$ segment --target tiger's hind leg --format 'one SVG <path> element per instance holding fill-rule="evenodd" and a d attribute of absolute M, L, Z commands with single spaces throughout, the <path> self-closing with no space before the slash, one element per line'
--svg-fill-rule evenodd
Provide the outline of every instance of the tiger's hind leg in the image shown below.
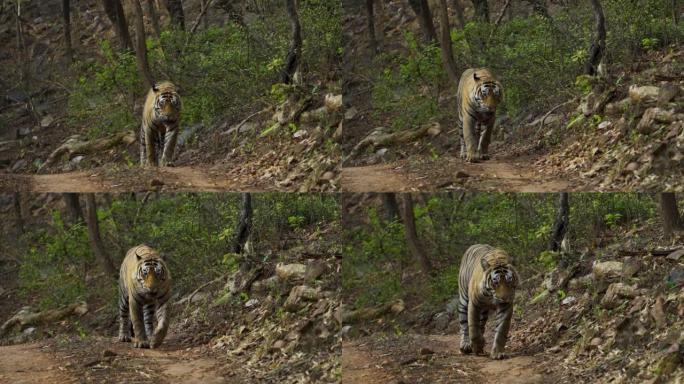
<path fill-rule="evenodd" d="M 474 300 L 469 300 L 468 307 L 468 329 L 473 353 L 478 354 L 482 354 L 484 350 L 484 340 L 481 332 L 480 321 L 481 312 L 481 308 L 477 307 L 473 301 Z"/>
<path fill-rule="evenodd" d="M 466 115 L 463 119 L 463 140 L 465 141 L 466 161 L 469 162 L 478 162 L 480 159 L 478 148 L 479 136 L 477 136 L 477 122 L 475 118 L 470 115 Z"/>
<path fill-rule="evenodd" d="M 120 293 L 119 302 L 119 313 L 120 323 L 118 339 L 119 342 L 131 342 L 131 324 L 129 316 L 129 308 L 128 297 L 125 293 Z"/>
<path fill-rule="evenodd" d="M 487 320 L 488 322 L 489 311 L 487 310 L 482 310 L 480 314 L 480 333 L 482 336 L 483 344 L 485 343 L 484 338 L 485 331 Z"/>
<path fill-rule="evenodd" d="M 150 345 L 152 349 L 160 346 L 166 335 L 168 330 L 170 314 L 168 312 L 168 306 L 167 302 L 163 302 L 165 303 L 158 306 L 155 313 L 157 322 L 157 326 L 152 337 Z"/>
<path fill-rule="evenodd" d="M 510 327 L 511 320 L 513 312 L 513 308 L 512 304 L 508 304 L 497 307 L 496 314 L 496 324 L 495 335 L 492 349 L 490 355 L 491 359 L 504 359 L 508 357 L 504 352 L 505 345 L 508 338 L 508 334 Z"/>
<path fill-rule="evenodd" d="M 156 141 L 158 135 L 156 131 L 150 127 L 144 132 L 145 138 L 145 160 L 145 165 L 152 166 L 157 166 L 157 160 Z"/>
<path fill-rule="evenodd" d="M 141 125 L 140 134 L 140 165 L 142 166 L 146 165 L 146 136 L 144 126 L 145 125 Z"/>
<path fill-rule="evenodd" d="M 461 336 L 460 349 L 461 353 L 468 354 L 472 353 L 472 347 L 469 336 L 468 325 L 468 301 L 467 297 L 460 297 L 459 302 L 457 308 L 459 319 L 459 323 L 461 332 Z"/>
<path fill-rule="evenodd" d="M 148 339 L 154 332 L 155 303 L 151 304 L 147 304 L 143 306 L 143 316 L 145 332 Z"/>
<path fill-rule="evenodd" d="M 178 130 L 177 128 L 173 128 L 166 131 L 166 133 L 163 137 L 163 146 L 161 158 L 160 162 L 160 166 L 172 166 L 172 162 L 176 144 L 177 142 Z"/>

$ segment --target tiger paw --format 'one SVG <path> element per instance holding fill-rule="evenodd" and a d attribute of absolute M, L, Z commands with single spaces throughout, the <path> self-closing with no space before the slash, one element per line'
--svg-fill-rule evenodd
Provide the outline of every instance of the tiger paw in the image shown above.
<path fill-rule="evenodd" d="M 146 340 L 137 340 L 133 342 L 133 346 L 136 348 L 150 348 L 150 345 L 148 341 Z"/>
<path fill-rule="evenodd" d="M 488 160 L 490 159 L 490 155 L 488 154 L 482 154 L 481 156 L 481 160 Z"/>
<path fill-rule="evenodd" d="M 472 347 L 471 343 L 467 342 L 462 342 L 460 346 L 460 352 L 464 354 L 471 354 L 472 352 Z"/>
<path fill-rule="evenodd" d="M 161 345 L 162 341 L 162 340 L 155 338 L 154 337 L 150 343 L 150 348 L 154 349 L 159 347 Z"/>
<path fill-rule="evenodd" d="M 119 335 L 118 340 L 120 342 L 131 342 L 131 337 L 128 335 Z"/>
<path fill-rule="evenodd" d="M 490 354 L 491 359 L 498 360 L 500 360 L 508 358 L 507 354 L 502 351 L 497 350 L 493 348 Z"/>
<path fill-rule="evenodd" d="M 480 160 L 477 155 L 473 154 L 470 154 L 466 156 L 466 162 L 471 163 L 476 163 L 480 161 Z"/>

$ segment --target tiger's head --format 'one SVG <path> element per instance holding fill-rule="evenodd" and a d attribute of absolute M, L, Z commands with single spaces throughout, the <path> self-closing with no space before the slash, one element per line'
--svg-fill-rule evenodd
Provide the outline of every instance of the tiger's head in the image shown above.
<path fill-rule="evenodd" d="M 473 79 L 477 85 L 473 90 L 472 97 L 477 111 L 483 113 L 491 113 L 495 112 L 497 107 L 500 103 L 503 95 L 502 88 L 498 82 L 493 78 L 489 72 L 485 70 L 480 73 L 477 70 L 473 72 Z"/>
<path fill-rule="evenodd" d="M 488 296 L 492 297 L 495 303 L 512 303 L 515 295 L 515 292 L 519 279 L 516 271 L 510 263 L 510 258 L 507 253 L 500 249 L 496 249 L 486 257 L 481 259 L 481 263 L 485 278 L 483 282 L 483 289 Z"/>
<path fill-rule="evenodd" d="M 153 85 L 152 90 L 155 94 L 154 104 L 152 111 L 154 120 L 171 124 L 177 122 L 179 118 L 181 107 L 181 101 L 178 89 L 172 82 L 164 81 Z"/>
<path fill-rule="evenodd" d="M 135 276 L 135 278 L 144 293 L 154 295 L 161 292 L 165 288 L 165 283 L 169 276 L 166 266 L 162 258 L 159 254 L 152 252 L 150 248 L 144 247 L 140 247 L 136 252 L 137 266 Z"/>

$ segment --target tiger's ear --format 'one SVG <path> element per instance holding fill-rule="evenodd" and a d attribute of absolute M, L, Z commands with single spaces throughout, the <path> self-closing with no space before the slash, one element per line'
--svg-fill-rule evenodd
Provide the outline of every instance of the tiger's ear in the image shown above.
<path fill-rule="evenodd" d="M 479 79 L 480 81 L 480 77 L 478 77 L 477 72 L 473 72 L 473 76 L 474 80 L 478 81 Z"/>
<path fill-rule="evenodd" d="M 489 267 L 489 264 L 486 258 L 481 258 L 480 260 L 482 269 L 485 270 Z"/>
<path fill-rule="evenodd" d="M 155 82 L 152 86 L 152 90 L 155 92 L 158 92 L 159 90 L 157 82 L 156 84 Z"/>

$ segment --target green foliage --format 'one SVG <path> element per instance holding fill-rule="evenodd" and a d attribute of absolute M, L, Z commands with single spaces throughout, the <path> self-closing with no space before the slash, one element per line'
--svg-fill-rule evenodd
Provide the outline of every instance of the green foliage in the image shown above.
<path fill-rule="evenodd" d="M 236 120 L 262 103 L 272 101 L 271 85 L 277 83 L 289 42 L 289 23 L 283 7 L 267 7 L 259 17 L 250 20 L 247 29 L 232 23 L 197 31 L 193 34 L 175 30 L 163 30 L 159 39 L 151 38 L 147 40 L 148 58 L 153 77 L 160 80 L 170 79 L 182 88 L 183 110 L 181 117 L 181 127 L 201 123 L 208 127 L 221 118 L 229 117 Z M 101 44 L 98 58 L 93 61 L 79 63 L 77 69 L 81 76 L 72 86 L 68 104 L 68 117 L 71 123 L 88 128 L 88 136 L 95 137 L 126 130 L 135 130 L 139 126 L 140 116 L 134 114 L 134 104 L 143 100 L 147 91 L 139 77 L 134 53 L 114 52 L 110 44 L 104 40 Z M 303 47 L 302 69 L 305 76 L 312 77 L 324 74 L 326 80 L 333 76 L 342 45 L 340 23 L 341 5 L 336 2 L 317 0 L 308 0 L 299 2 L 299 14 L 302 27 Z"/>
<path fill-rule="evenodd" d="M 559 253 L 552 251 L 546 250 L 541 252 L 537 258 L 537 261 L 548 270 L 555 268 L 559 257 Z M 548 236 L 548 231 L 547 234 Z"/>

